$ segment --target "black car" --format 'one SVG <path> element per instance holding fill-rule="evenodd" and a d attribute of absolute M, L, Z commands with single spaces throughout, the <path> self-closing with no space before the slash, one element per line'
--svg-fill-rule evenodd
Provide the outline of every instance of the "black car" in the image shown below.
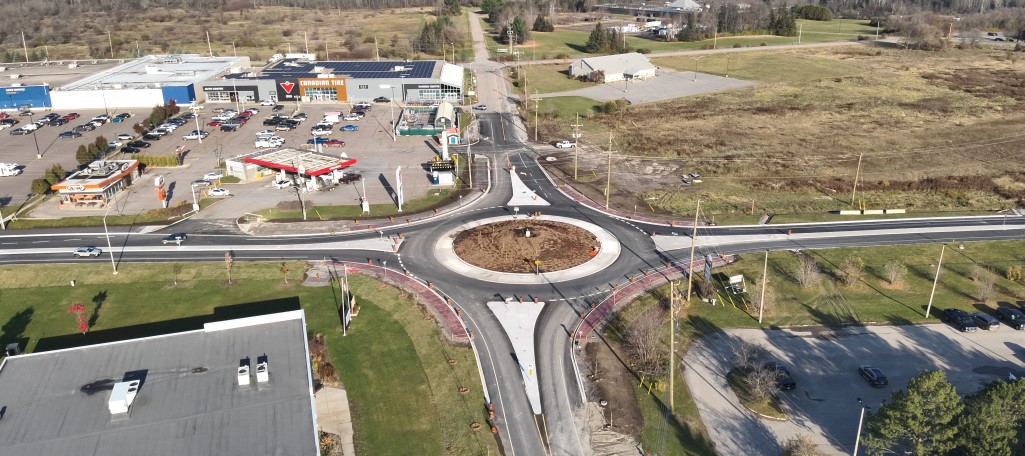
<path fill-rule="evenodd" d="M 19 123 L 20 122 L 18 119 L 12 118 L 8 118 L 4 119 L 0 119 L 0 124 L 14 125 Z"/>
<path fill-rule="evenodd" d="M 869 382 L 870 385 L 874 387 L 882 387 L 888 385 L 888 380 L 881 370 L 875 367 L 868 365 L 863 365 L 859 367 L 859 375 Z"/>
<path fill-rule="evenodd" d="M 945 309 L 942 314 L 942 320 L 962 332 L 974 332 L 978 330 L 978 326 L 972 316 L 966 312 L 958 309 Z"/>
<path fill-rule="evenodd" d="M 974 321 L 979 328 L 987 330 L 994 330 L 999 329 L 1000 323 L 995 317 L 981 312 L 971 313 L 971 315 Z"/>
<path fill-rule="evenodd" d="M 291 119 L 296 120 L 302 121 L 307 119 L 307 115 L 304 113 L 300 112 L 291 116 Z"/>
<path fill-rule="evenodd" d="M 61 117 L 59 114 L 55 113 L 50 113 L 40 118 L 48 122 L 56 119 Z"/>
<path fill-rule="evenodd" d="M 141 150 L 138 148 L 130 146 L 126 146 L 121 149 L 122 154 L 123 153 L 131 154 L 135 153 L 139 153 Z"/>
<path fill-rule="evenodd" d="M 777 386 L 781 390 L 791 390 L 796 388 L 797 384 L 786 367 L 782 363 L 776 362 L 769 362 L 764 365 L 764 369 L 775 374 Z"/>
<path fill-rule="evenodd" d="M 174 233 L 162 239 L 162 243 L 165 244 L 174 243 L 179 245 L 187 239 L 187 235 L 184 233 Z"/>
<path fill-rule="evenodd" d="M 275 105 L 271 108 L 273 112 L 277 112 L 283 110 L 285 106 L 281 105 Z"/>
<path fill-rule="evenodd" d="M 376 103 L 390 103 L 391 100 L 389 98 L 385 97 L 378 97 L 372 100 Z"/>
<path fill-rule="evenodd" d="M 279 125 L 282 121 L 282 119 L 278 118 L 270 117 L 272 118 L 268 118 L 263 121 L 263 125 L 268 126 L 274 126 Z"/>
<path fill-rule="evenodd" d="M 127 144 L 129 147 L 138 148 L 148 148 L 152 145 L 149 142 L 137 140 L 135 141 L 130 142 Z"/>
<path fill-rule="evenodd" d="M 997 317 L 1010 327 L 1017 330 L 1021 330 L 1025 329 L 1025 313 L 1017 309 L 1009 307 L 999 307 L 997 310 Z"/>
<path fill-rule="evenodd" d="M 146 141 L 153 141 L 160 140 L 162 135 L 161 135 L 154 133 L 148 133 L 144 135 L 143 134 L 142 139 Z"/>
<path fill-rule="evenodd" d="M 48 122 L 49 127 L 50 126 L 61 126 L 68 123 L 68 120 L 63 118 L 57 118 Z"/>
<path fill-rule="evenodd" d="M 58 137 L 63 138 L 77 138 L 82 136 L 82 134 L 78 132 L 71 130 L 69 131 L 65 131 L 59 134 Z"/>
<path fill-rule="evenodd" d="M 90 124 L 86 124 L 80 125 L 75 127 L 74 130 L 77 131 L 81 132 L 86 131 L 92 131 L 96 129 L 95 125 Z"/>
<path fill-rule="evenodd" d="M 339 180 L 341 184 L 347 184 L 357 182 L 361 180 L 362 178 L 361 174 L 351 173 L 345 173 Z"/>
<path fill-rule="evenodd" d="M 240 126 L 239 124 L 221 124 L 220 127 L 220 131 L 228 132 L 232 132 L 237 131 Z"/>
<path fill-rule="evenodd" d="M 30 111 L 21 111 L 19 114 L 19 116 L 23 117 L 27 117 L 35 115 L 34 114 L 34 112 Z"/>

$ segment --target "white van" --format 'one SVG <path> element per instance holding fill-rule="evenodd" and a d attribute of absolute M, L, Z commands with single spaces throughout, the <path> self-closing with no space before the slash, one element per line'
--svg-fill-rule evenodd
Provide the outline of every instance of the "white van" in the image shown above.
<path fill-rule="evenodd" d="M 0 176 L 16 176 L 22 173 L 22 169 L 20 169 L 19 165 L 14 163 L 0 163 Z"/>

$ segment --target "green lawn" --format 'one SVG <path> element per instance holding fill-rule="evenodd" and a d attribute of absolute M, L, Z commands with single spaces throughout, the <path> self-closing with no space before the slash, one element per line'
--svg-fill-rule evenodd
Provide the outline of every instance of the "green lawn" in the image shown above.
<path fill-rule="evenodd" d="M 350 276 L 350 286 L 362 309 L 347 337 L 342 337 L 336 304 L 339 295 L 330 287 L 308 288 L 299 285 L 306 263 L 288 262 L 289 283 L 284 285 L 279 263 L 236 262 L 229 286 L 223 263 L 124 264 L 116 277 L 106 268 L 82 265 L 22 266 L 0 268 L 0 322 L 4 322 L 0 342 L 28 339 L 27 350 L 59 348 L 201 328 L 203 322 L 292 309 L 301 306 L 306 312 L 309 331 L 325 335 L 332 361 L 345 386 L 352 406 L 357 452 L 370 454 L 497 454 L 497 445 L 490 433 L 470 431 L 472 421 L 484 423 L 483 395 L 472 351 L 445 344 L 433 320 L 426 320 L 409 298 L 394 288 L 361 276 Z M 75 333 L 75 317 L 66 311 L 73 302 L 83 303 L 90 314 L 101 304 L 95 323 L 85 336 Z M 460 385 L 470 388 L 466 395 L 458 392 Z"/>
<path fill-rule="evenodd" d="M 536 92 L 544 93 L 561 92 L 594 86 L 595 84 L 579 81 L 568 76 L 568 65 L 545 65 L 523 66 L 516 68 L 520 75 L 526 77 L 527 88 L 533 96 Z M 523 89 L 517 85 L 521 91 Z"/>
<path fill-rule="evenodd" d="M 559 97 L 543 98 L 539 104 L 540 113 L 553 113 L 563 120 L 572 122 L 577 113 L 582 117 L 588 116 L 590 112 L 595 112 L 601 107 L 602 103 L 586 97 L 569 96 L 565 97 Z"/>
<path fill-rule="evenodd" d="M 7 229 L 53 228 L 99 226 L 103 225 L 105 218 L 101 215 L 78 215 L 55 219 L 43 219 L 21 218 L 8 222 Z M 179 216 L 169 215 L 168 210 L 156 209 L 140 214 L 116 215 L 108 215 L 105 222 L 109 226 L 122 226 L 143 225 L 164 224 L 179 220 Z M 216 203 L 221 199 L 205 198 L 199 201 L 201 209 Z M 56 204 L 55 200 L 51 198 L 40 204 Z M 75 215 L 73 211 L 69 211 L 69 215 Z M 190 203 L 187 210 L 191 210 Z"/>
<path fill-rule="evenodd" d="M 375 218 L 410 214 L 430 209 L 454 200 L 458 198 L 458 192 L 451 189 L 435 189 L 429 191 L 427 195 L 423 198 L 405 201 L 403 205 L 403 212 L 398 212 L 397 206 L 392 202 L 370 205 L 370 216 Z M 358 219 L 364 217 L 359 205 L 340 205 L 338 206 L 317 206 L 307 209 L 308 220 L 325 220 Z M 269 220 L 290 221 L 302 220 L 302 210 L 283 210 L 275 208 L 256 211 L 257 214 L 265 217 Z"/>

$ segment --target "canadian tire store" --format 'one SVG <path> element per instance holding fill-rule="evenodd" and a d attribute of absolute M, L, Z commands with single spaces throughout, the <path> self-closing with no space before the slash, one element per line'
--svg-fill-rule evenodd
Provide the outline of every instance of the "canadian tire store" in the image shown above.
<path fill-rule="evenodd" d="M 304 102 L 344 102 L 348 100 L 346 78 L 302 78 L 293 80 L 277 80 L 277 100 L 282 101 L 294 101 L 298 100 Z"/>

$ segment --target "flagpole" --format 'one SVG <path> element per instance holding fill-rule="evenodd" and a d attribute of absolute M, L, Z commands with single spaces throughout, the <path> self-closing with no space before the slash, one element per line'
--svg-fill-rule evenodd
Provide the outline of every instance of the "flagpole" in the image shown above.
<path fill-rule="evenodd" d="M 349 295 L 347 279 L 347 268 L 344 262 L 343 264 L 344 287 L 343 294 L 343 310 L 342 320 L 343 332 L 343 336 L 347 336 L 348 314 L 348 307 Z"/>

